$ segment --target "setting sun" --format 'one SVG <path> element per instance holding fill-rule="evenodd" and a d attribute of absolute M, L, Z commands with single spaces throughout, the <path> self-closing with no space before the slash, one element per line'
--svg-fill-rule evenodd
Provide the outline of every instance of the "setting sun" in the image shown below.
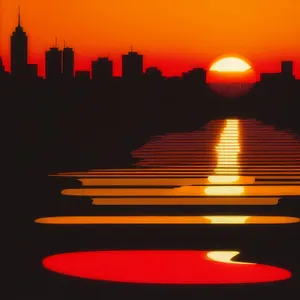
<path fill-rule="evenodd" d="M 256 75 L 254 70 L 249 62 L 245 59 L 244 59 L 237 56 L 228 55 L 217 58 L 211 65 L 207 74 L 207 82 L 213 91 L 226 97 L 233 98 L 238 97 L 248 92 L 256 81 Z"/>
<path fill-rule="evenodd" d="M 248 63 L 241 59 L 236 57 L 228 57 L 221 59 L 216 62 L 212 65 L 210 69 L 211 71 L 226 72 L 244 72 L 250 69 L 251 69 L 251 67 Z"/>

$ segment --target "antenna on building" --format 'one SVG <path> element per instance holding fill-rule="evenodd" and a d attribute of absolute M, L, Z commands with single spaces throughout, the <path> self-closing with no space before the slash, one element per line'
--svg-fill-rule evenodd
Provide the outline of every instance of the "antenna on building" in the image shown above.
<path fill-rule="evenodd" d="M 58 46 L 57 37 L 56 35 L 55 40 L 55 47 L 57 47 Z"/>
<path fill-rule="evenodd" d="M 132 53 L 133 46 L 131 44 L 131 51 Z"/>
<path fill-rule="evenodd" d="M 18 26 L 20 27 L 21 22 L 20 15 L 20 4 L 18 7 Z"/>
<path fill-rule="evenodd" d="M 64 49 L 66 46 L 65 40 L 64 39 Z"/>

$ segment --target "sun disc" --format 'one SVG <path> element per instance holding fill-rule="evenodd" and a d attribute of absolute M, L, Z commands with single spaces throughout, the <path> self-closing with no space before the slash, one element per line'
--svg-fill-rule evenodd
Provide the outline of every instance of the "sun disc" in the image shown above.
<path fill-rule="evenodd" d="M 208 71 L 207 76 L 207 82 L 212 90 L 217 93 L 228 98 L 237 98 L 249 92 L 256 81 L 256 76 L 254 71 L 251 65 L 248 61 L 237 56 L 229 55 L 231 56 L 224 56 L 214 61 Z"/>
<path fill-rule="evenodd" d="M 226 57 L 217 61 L 212 65 L 210 69 L 211 71 L 226 72 L 244 72 L 250 69 L 251 69 L 251 67 L 248 63 L 241 59 L 236 57 Z"/>

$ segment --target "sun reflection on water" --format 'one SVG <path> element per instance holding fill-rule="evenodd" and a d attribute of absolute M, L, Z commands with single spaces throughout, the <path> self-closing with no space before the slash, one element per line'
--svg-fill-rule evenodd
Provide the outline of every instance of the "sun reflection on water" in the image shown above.
<path fill-rule="evenodd" d="M 217 162 L 217 166 L 214 173 L 218 175 L 213 175 L 208 177 L 208 181 L 211 183 L 223 183 L 229 184 L 238 182 L 240 178 L 239 173 L 239 166 L 238 155 L 240 151 L 239 134 L 239 120 L 234 120 L 226 119 L 226 125 L 221 134 L 219 144 L 215 147 L 218 154 Z M 244 193 L 244 187 L 240 186 L 209 186 L 211 187 L 206 187 L 204 191 L 206 195 L 240 195 Z M 219 176 L 219 174 L 227 174 L 223 176 Z"/>

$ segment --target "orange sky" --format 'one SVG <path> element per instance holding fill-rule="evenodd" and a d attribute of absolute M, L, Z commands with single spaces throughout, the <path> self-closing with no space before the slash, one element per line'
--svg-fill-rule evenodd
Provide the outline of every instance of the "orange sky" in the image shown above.
<path fill-rule="evenodd" d="M 9 39 L 17 21 L 17 7 L 21 4 L 22 23 L 29 37 L 29 63 L 39 63 L 40 74 L 43 74 L 44 64 L 44 51 L 54 44 L 57 35 L 59 46 L 63 47 L 63 40 L 66 40 L 68 46 L 75 48 L 76 69 L 90 69 L 90 60 L 100 56 L 110 56 L 114 61 L 114 75 L 120 75 L 121 67 L 121 54 L 127 52 L 133 44 L 133 49 L 145 55 L 145 67 L 152 65 L 158 66 L 162 70 L 164 75 L 179 75 L 183 72 L 193 67 L 208 67 L 215 58 L 226 53 L 237 53 L 245 57 L 250 61 L 257 72 L 275 72 L 280 70 L 280 60 L 291 59 L 295 61 L 295 72 L 300 78 L 300 1 L 294 0 L 278 1 L 274 0 L 165 0 L 84 0 L 0 0 L 0 53 L 3 57 L 6 68 L 9 69 Z"/>

